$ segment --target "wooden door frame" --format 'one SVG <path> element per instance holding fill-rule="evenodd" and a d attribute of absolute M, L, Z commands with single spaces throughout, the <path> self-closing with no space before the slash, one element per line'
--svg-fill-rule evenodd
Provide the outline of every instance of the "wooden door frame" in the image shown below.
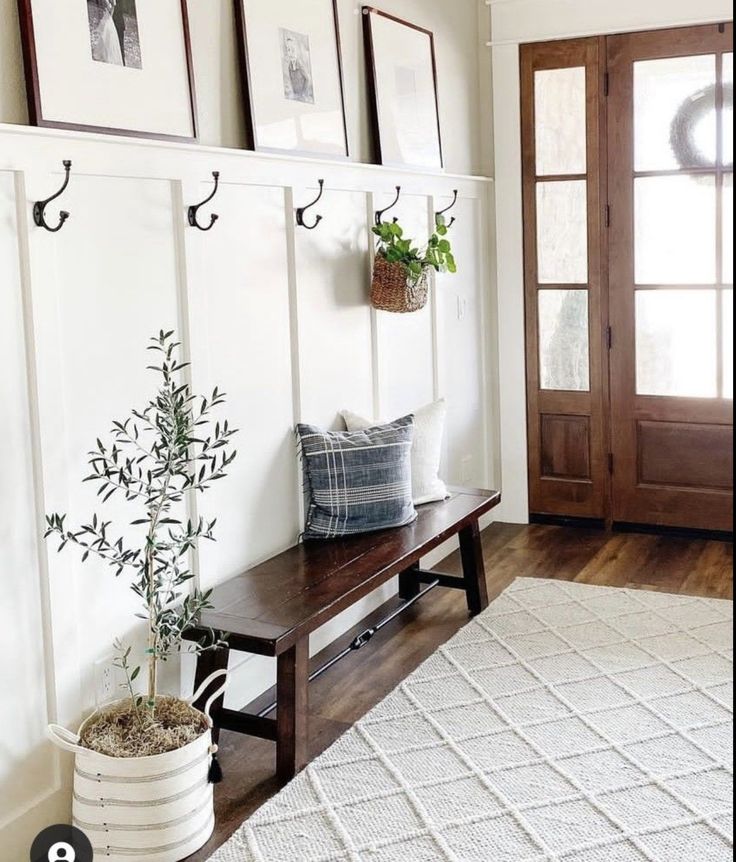
<path fill-rule="evenodd" d="M 732 25 L 715 24 L 613 36 L 607 38 L 607 59 L 610 78 L 609 115 L 618 119 L 608 127 L 608 172 L 611 177 L 609 203 L 611 216 L 609 309 L 614 345 L 609 357 L 611 385 L 610 398 L 610 420 L 612 447 L 615 459 L 612 487 L 612 519 L 617 522 L 686 527 L 709 530 L 729 528 L 723 525 L 723 498 L 733 492 L 715 491 L 698 494 L 680 487 L 662 487 L 657 492 L 657 500 L 647 504 L 645 516 L 640 515 L 644 499 L 639 480 L 640 458 L 636 437 L 636 422 L 662 419 L 663 397 L 636 395 L 635 303 L 633 182 L 634 168 L 633 158 L 634 120 L 631 102 L 633 65 L 639 53 L 634 46 L 646 43 L 646 59 L 717 53 L 724 50 L 724 34 L 732 39 Z M 667 421 L 681 423 L 733 425 L 733 403 L 720 398 L 691 398 L 679 397 L 666 404 Z M 678 524 L 675 509 L 688 497 L 692 498 L 692 506 L 686 522 Z M 697 49 L 693 50 L 693 31 L 698 31 Z"/>
<path fill-rule="evenodd" d="M 614 116 L 626 116 L 626 122 L 611 130 L 607 121 L 623 91 L 630 100 L 631 90 L 621 86 L 617 46 L 629 39 L 648 39 L 655 49 L 646 56 L 651 58 L 723 51 L 724 32 L 732 40 L 732 24 L 715 24 L 521 45 L 520 50 L 525 299 L 525 333 L 529 506 L 531 516 L 600 520 L 610 526 L 615 522 L 714 530 L 726 491 L 716 493 L 711 504 L 697 510 L 687 524 L 673 522 L 652 506 L 636 520 L 620 501 L 625 498 L 624 481 L 635 489 L 638 458 L 621 457 L 621 436 L 631 433 L 622 400 L 622 387 L 629 385 L 633 410 L 635 367 L 635 329 L 630 325 L 634 291 L 629 298 L 628 314 L 612 306 L 612 287 L 622 283 L 622 268 L 633 263 L 633 209 L 629 184 L 615 179 L 623 175 L 614 166 L 633 141 L 633 118 L 619 109 Z M 537 259 L 536 186 L 539 178 L 536 173 L 534 98 L 534 73 L 539 70 L 584 66 L 587 70 L 587 147 L 589 280 L 587 285 L 538 285 Z M 537 295 L 540 288 L 586 288 L 589 300 L 590 393 L 540 390 Z M 543 434 L 542 423 L 545 416 L 562 419 L 589 416 L 590 478 L 587 482 L 568 476 L 544 475 L 542 456 Z M 671 399 L 667 412 L 672 421 L 732 425 L 733 402 L 720 399 Z M 662 398 L 636 396 L 641 418 L 654 413 Z M 629 212 L 626 237 L 610 229 L 611 219 L 626 218 Z M 693 31 L 698 33 L 700 44 L 693 50 Z M 608 90 L 613 75 L 617 90 Z"/>
<path fill-rule="evenodd" d="M 610 521 L 609 433 L 605 415 L 609 405 L 607 352 L 608 332 L 608 264 L 606 230 L 607 173 L 603 168 L 606 163 L 605 36 L 570 40 L 527 44 L 520 46 L 522 145 L 522 181 L 524 225 L 525 321 L 526 354 L 528 469 L 530 512 L 535 515 L 574 517 Z M 537 295 L 540 288 L 560 288 L 566 285 L 539 285 L 537 268 L 536 188 L 539 178 L 536 172 L 534 97 L 534 76 L 536 71 L 581 66 L 586 68 L 586 108 L 588 208 L 588 283 L 566 286 L 588 291 L 590 392 L 543 391 L 540 387 Z M 541 454 L 543 442 L 542 423 L 544 415 L 563 418 L 588 417 L 589 475 L 587 479 L 544 474 Z M 570 180 L 583 177 L 571 174 Z"/>

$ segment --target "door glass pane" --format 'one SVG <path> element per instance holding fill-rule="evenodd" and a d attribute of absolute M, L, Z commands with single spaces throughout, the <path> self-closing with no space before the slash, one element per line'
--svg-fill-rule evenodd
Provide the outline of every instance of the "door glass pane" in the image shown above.
<path fill-rule="evenodd" d="M 715 106 L 716 63 L 714 54 L 642 61 L 634 63 L 635 167 L 637 171 L 660 170 L 701 165 L 704 158 L 714 164 L 716 155 L 716 129 Z"/>
<path fill-rule="evenodd" d="M 668 176 L 637 178 L 635 184 L 635 276 L 636 284 L 715 284 L 716 274 L 716 216 L 715 177 L 701 176 Z"/>
<path fill-rule="evenodd" d="M 733 398 L 733 290 L 723 290 L 722 295 L 723 344 L 723 390 L 722 397 L 727 398 Z"/>
<path fill-rule="evenodd" d="M 636 292 L 636 358 L 637 394 L 646 395 L 693 397 L 717 397 L 716 304 L 716 290 L 675 290 L 641 290 Z"/>
<path fill-rule="evenodd" d="M 733 165 L 733 115 L 732 98 L 733 76 L 733 53 L 723 54 L 723 69 L 722 73 L 723 77 L 724 88 L 731 87 L 731 96 L 730 101 L 725 93 L 724 96 L 724 112 L 722 129 L 723 151 L 723 158 L 724 164 Z"/>
<path fill-rule="evenodd" d="M 539 71 L 535 73 L 535 113 L 536 169 L 538 175 L 561 174 L 584 174 L 586 170 L 586 71 L 584 67 L 569 68 Z"/>
<path fill-rule="evenodd" d="M 537 231 L 538 253 L 538 279 L 539 283 L 576 284 L 586 284 L 588 279 L 587 246 L 587 184 L 585 180 L 575 181 L 543 182 L 537 183 Z"/>
<path fill-rule="evenodd" d="M 733 284 L 733 175 L 725 175 L 724 180 L 722 205 L 723 209 L 723 268 L 722 281 L 727 284 Z"/>
<path fill-rule="evenodd" d="M 538 295 L 538 306 L 540 353 L 540 388 L 550 390 L 589 391 L 589 347 L 588 296 L 586 290 L 539 290 Z"/>

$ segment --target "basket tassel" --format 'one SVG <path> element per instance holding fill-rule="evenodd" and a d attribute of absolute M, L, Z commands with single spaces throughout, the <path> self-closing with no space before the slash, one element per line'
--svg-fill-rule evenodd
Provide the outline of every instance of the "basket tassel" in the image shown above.
<path fill-rule="evenodd" d="M 212 753 L 212 757 L 208 774 L 208 782 L 212 784 L 219 784 L 223 779 L 223 773 L 217 755 L 217 746 L 213 746 L 214 749 Z"/>

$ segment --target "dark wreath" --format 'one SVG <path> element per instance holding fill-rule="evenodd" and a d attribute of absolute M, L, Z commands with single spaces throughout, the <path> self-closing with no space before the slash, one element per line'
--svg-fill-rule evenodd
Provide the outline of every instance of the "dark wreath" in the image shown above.
<path fill-rule="evenodd" d="M 717 85 L 709 85 L 686 98 L 679 108 L 671 124 L 670 131 L 670 145 L 680 166 L 687 168 L 706 168 L 714 166 L 714 162 L 696 146 L 695 130 L 699 122 L 711 112 L 716 110 Z M 733 109 L 733 83 L 723 84 L 723 111 Z"/>

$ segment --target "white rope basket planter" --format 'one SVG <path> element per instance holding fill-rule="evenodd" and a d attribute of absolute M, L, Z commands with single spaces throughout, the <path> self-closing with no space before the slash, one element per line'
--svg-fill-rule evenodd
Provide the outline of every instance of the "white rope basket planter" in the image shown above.
<path fill-rule="evenodd" d="M 226 680 L 206 701 L 204 713 L 209 729 L 195 740 L 180 749 L 157 755 L 135 758 L 116 758 L 98 753 L 78 745 L 84 722 L 77 735 L 57 725 L 48 725 L 48 735 L 57 746 L 75 755 L 73 803 L 73 825 L 82 830 L 92 842 L 95 859 L 106 859 L 112 862 L 130 862 L 137 859 L 147 862 L 179 862 L 200 849 L 208 840 L 214 829 L 213 787 L 209 780 L 210 765 L 217 748 L 212 742 L 210 710 L 212 704 L 227 688 Z M 228 673 L 220 669 L 209 676 L 187 702 L 191 704 L 201 696 L 215 679 Z"/>

